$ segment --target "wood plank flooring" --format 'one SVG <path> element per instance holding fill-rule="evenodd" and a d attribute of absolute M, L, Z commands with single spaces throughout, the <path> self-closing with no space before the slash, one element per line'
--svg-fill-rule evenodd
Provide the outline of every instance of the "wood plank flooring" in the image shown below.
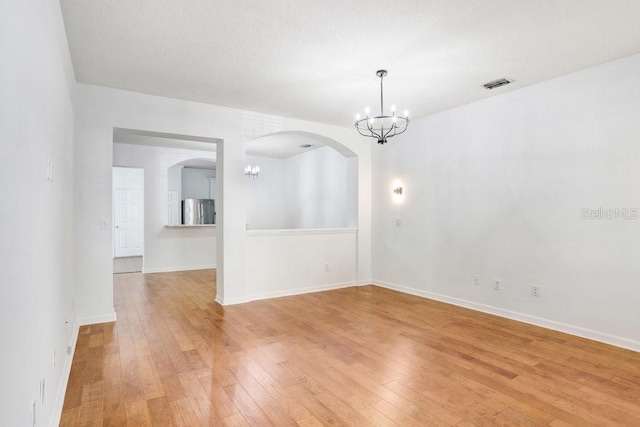
<path fill-rule="evenodd" d="M 61 426 L 109 425 L 203 426 L 316 426 L 325 425 L 388 426 L 456 425 L 460 426 L 535 425 L 567 426 L 610 425 L 640 426 L 640 354 L 596 342 L 372 286 L 360 287 L 253 302 L 224 308 L 215 303 L 215 270 L 152 274 L 120 274 L 114 277 L 117 323 L 81 327 L 69 381 Z"/>

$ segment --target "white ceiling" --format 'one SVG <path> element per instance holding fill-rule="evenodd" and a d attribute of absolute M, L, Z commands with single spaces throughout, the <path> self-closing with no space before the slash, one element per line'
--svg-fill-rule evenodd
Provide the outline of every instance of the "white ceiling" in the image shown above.
<path fill-rule="evenodd" d="M 248 155 L 270 157 L 283 159 L 291 156 L 296 155 L 325 146 L 323 142 L 316 138 L 306 136 L 282 134 L 273 134 L 251 140 L 246 143 L 246 151 Z M 304 145 L 311 145 L 311 147 L 304 147 Z"/>
<path fill-rule="evenodd" d="M 282 159 L 328 145 L 324 139 L 316 135 L 299 132 L 282 132 L 252 139 L 246 143 L 246 154 L 252 156 L 262 156 Z M 155 132 L 149 132 L 118 128 L 114 130 L 113 143 L 185 149 L 216 152 L 216 142 L 209 138 L 200 138 Z M 189 163 L 184 163 L 185 167 L 208 169 L 212 168 L 209 163 L 202 163 L 195 159 Z M 312 147 L 306 147 L 302 145 L 309 145 Z M 211 162 L 209 159 L 204 162 Z"/>
<path fill-rule="evenodd" d="M 61 0 L 76 78 L 81 82 L 352 127 L 354 115 L 368 104 L 375 112 L 379 103 L 379 81 L 374 72 L 382 67 L 390 70 L 385 82 L 385 100 L 419 117 L 639 52 L 640 48 L 640 0 L 416 0 L 382 1 L 326 0 L 320 1 L 264 0 Z M 511 85 L 490 91 L 482 88 L 484 82 L 503 77 L 515 80 Z"/>

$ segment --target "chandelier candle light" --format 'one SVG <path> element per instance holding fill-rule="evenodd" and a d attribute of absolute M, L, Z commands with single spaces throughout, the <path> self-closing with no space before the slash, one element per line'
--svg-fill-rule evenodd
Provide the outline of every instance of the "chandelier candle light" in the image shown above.
<path fill-rule="evenodd" d="M 380 77 L 380 116 L 370 116 L 370 109 L 367 107 L 365 111 L 366 118 L 361 118 L 360 114 L 356 114 L 356 119 L 355 126 L 360 134 L 367 137 L 375 138 L 379 144 L 387 143 L 387 139 L 405 132 L 410 122 L 408 116 L 408 110 L 404 111 L 403 116 L 396 115 L 396 109 L 395 105 L 391 105 L 391 115 L 384 115 L 383 79 L 387 74 L 387 70 L 378 70 L 375 75 Z"/>
<path fill-rule="evenodd" d="M 255 166 L 247 165 L 245 169 L 244 168 L 245 175 L 251 178 L 257 178 L 259 174 L 260 170 L 259 166 Z"/>

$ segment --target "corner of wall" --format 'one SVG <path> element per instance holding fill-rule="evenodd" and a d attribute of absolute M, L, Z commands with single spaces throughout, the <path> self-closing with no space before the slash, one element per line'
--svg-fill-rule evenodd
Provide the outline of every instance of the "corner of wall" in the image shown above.
<path fill-rule="evenodd" d="M 78 322 L 76 321 L 72 331 L 71 338 L 68 344 L 67 351 L 67 357 L 66 357 L 57 391 L 49 424 L 52 427 L 60 425 L 61 419 L 68 382 L 70 377 L 71 369 L 76 347 L 80 326 Z"/>
<path fill-rule="evenodd" d="M 117 316 L 115 310 L 114 312 L 100 315 L 87 316 L 76 319 L 79 326 L 83 326 L 104 323 L 117 322 Z"/>

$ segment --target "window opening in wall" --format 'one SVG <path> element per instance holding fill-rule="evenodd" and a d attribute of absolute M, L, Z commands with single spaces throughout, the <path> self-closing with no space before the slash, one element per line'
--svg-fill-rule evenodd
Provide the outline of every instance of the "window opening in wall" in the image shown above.
<path fill-rule="evenodd" d="M 355 228 L 357 224 L 357 157 L 351 153 L 342 153 L 327 143 L 328 138 L 307 133 L 292 133 L 277 133 L 250 140 L 246 146 L 246 164 L 260 164 L 260 179 L 247 181 L 247 230 Z"/>

